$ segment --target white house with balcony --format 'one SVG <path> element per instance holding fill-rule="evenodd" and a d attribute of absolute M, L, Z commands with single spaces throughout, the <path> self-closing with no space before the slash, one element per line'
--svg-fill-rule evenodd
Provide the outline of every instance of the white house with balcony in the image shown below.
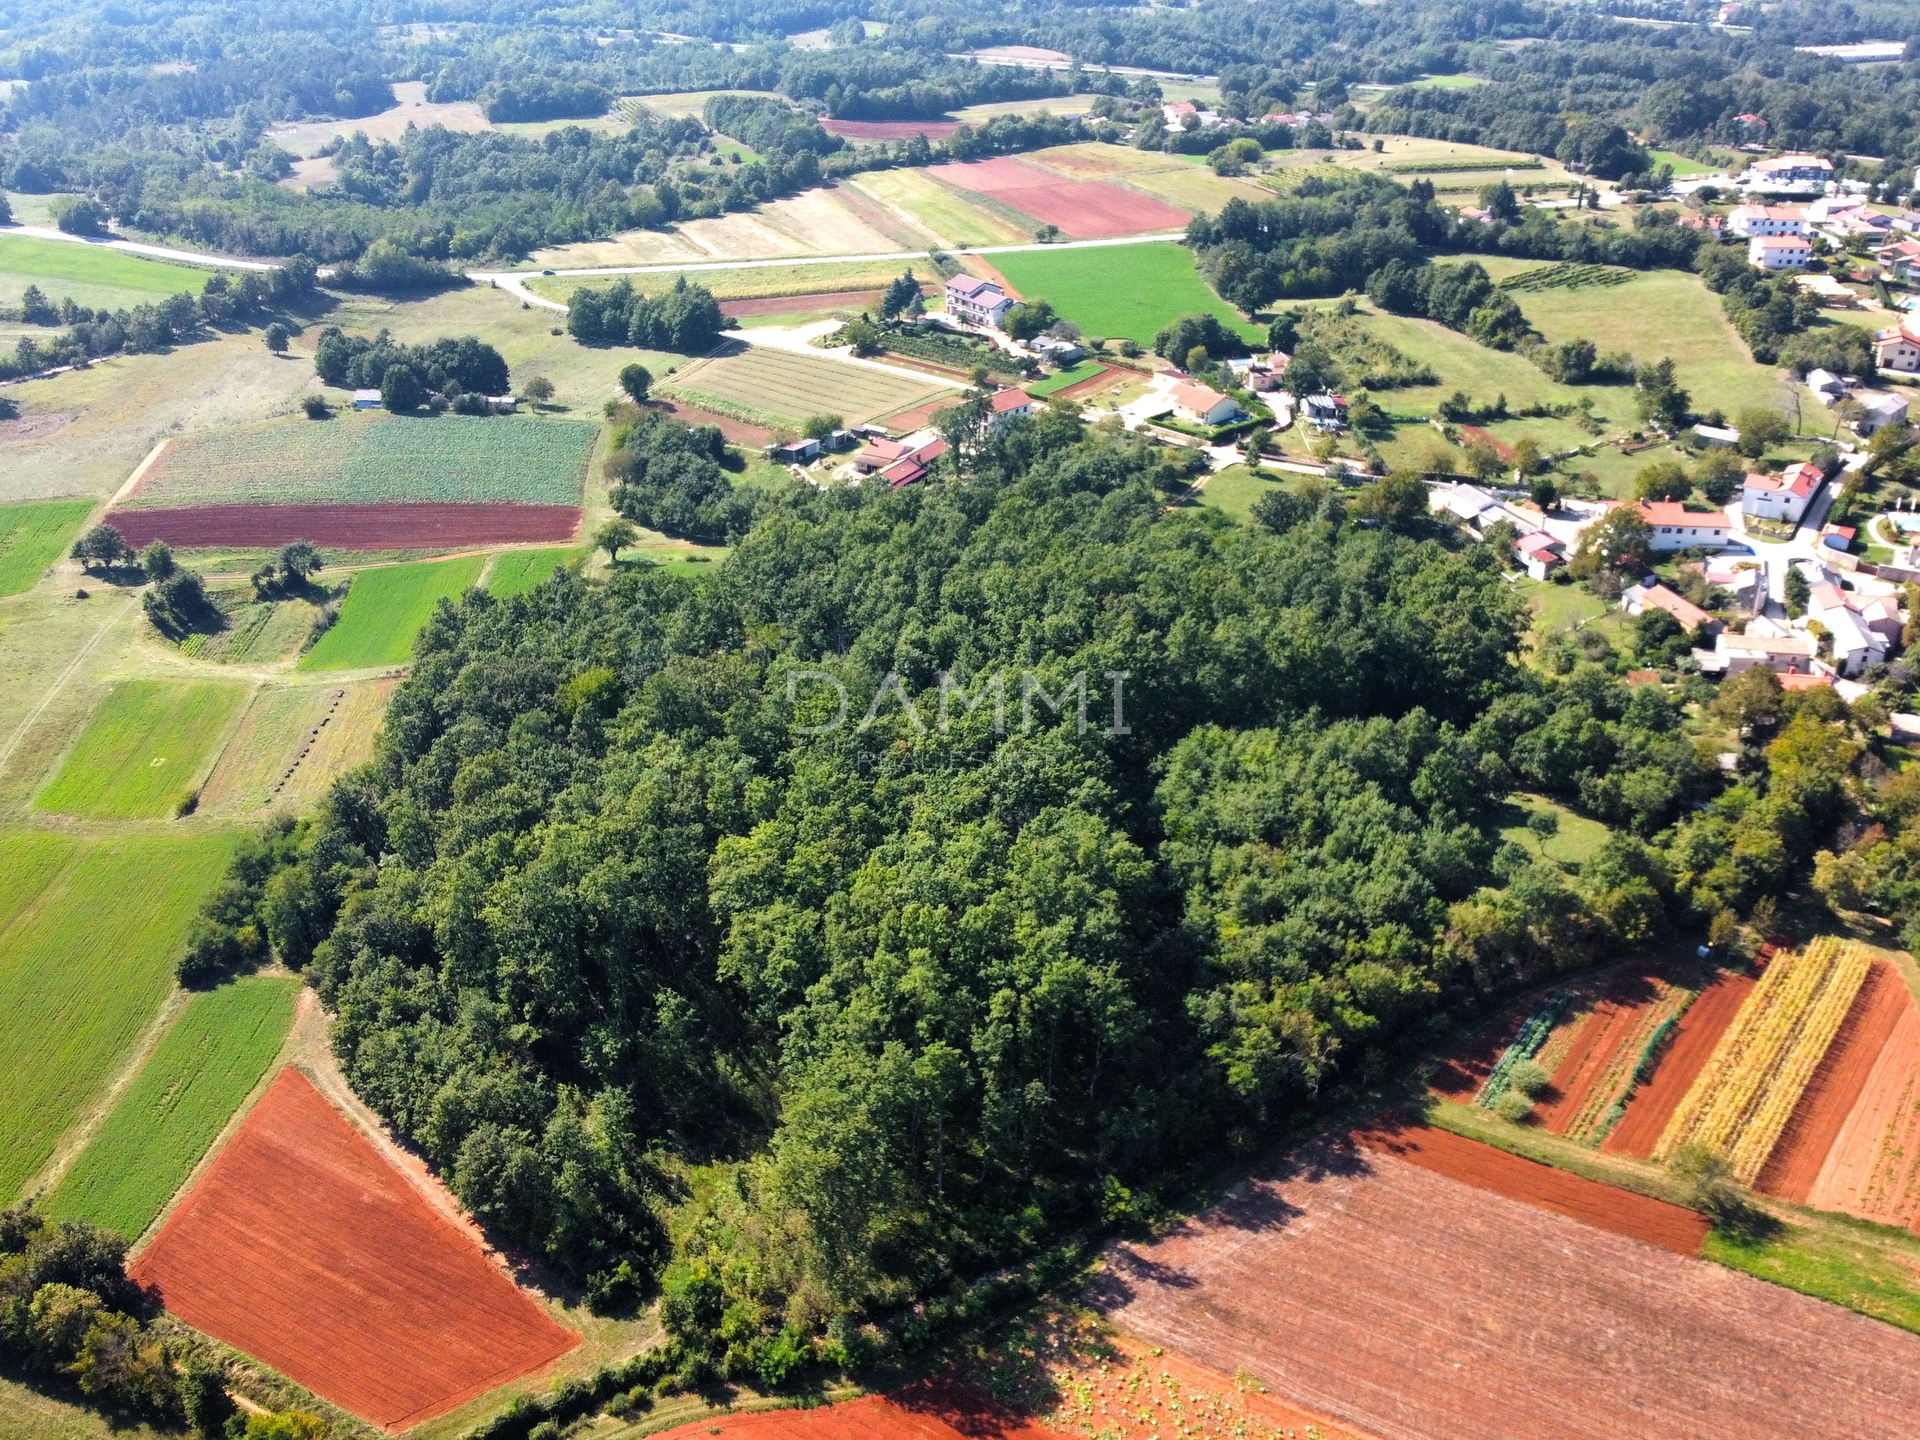
<path fill-rule="evenodd" d="M 1812 465 L 1802 462 L 1790 466 L 1778 477 L 1750 472 L 1745 478 L 1742 489 L 1742 510 L 1745 515 L 1797 524 L 1824 481 L 1823 473 Z"/>
<path fill-rule="evenodd" d="M 948 279 L 945 288 L 945 301 L 948 314 L 964 323 L 987 329 L 1001 329 L 1007 312 L 1016 303 L 1001 286 L 994 282 L 962 274 Z"/>

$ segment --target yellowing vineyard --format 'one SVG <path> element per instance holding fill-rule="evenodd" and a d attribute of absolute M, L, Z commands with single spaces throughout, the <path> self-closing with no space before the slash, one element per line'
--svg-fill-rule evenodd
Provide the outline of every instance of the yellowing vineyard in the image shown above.
<path fill-rule="evenodd" d="M 1760 1173 L 1820 1062 L 1846 1018 L 1871 965 L 1870 953 L 1858 943 L 1822 936 L 1799 952 L 1778 955 L 1770 964 L 1662 1133 L 1653 1157 L 1665 1161 L 1683 1144 L 1696 1143 L 1726 1155 L 1739 1179 L 1750 1185 Z"/>

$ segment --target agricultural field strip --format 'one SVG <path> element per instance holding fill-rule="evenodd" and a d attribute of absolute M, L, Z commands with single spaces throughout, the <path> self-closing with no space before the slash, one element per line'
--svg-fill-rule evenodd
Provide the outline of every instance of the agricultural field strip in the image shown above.
<path fill-rule="evenodd" d="M 1870 967 L 1871 956 L 1862 945 L 1821 936 L 1801 951 L 1775 956 L 1662 1135 L 1653 1158 L 1667 1161 L 1682 1144 L 1695 1143 L 1726 1153 L 1741 1181 L 1750 1184 L 1758 1176 L 1813 1073 L 1847 1015 Z"/>
<path fill-rule="evenodd" d="M 119 507 L 127 510 L 284 503 L 498 502 L 579 505 L 595 433 L 592 425 L 571 421 L 448 418 L 420 421 L 389 418 L 315 422 L 277 423 L 178 438 Z"/>
<path fill-rule="evenodd" d="M 689 367 L 660 390 L 696 401 L 704 396 L 787 419 L 802 420 L 814 414 L 839 413 L 851 420 L 886 413 L 951 392 L 956 383 L 916 371 L 885 367 L 872 374 L 838 373 L 845 362 L 829 357 L 798 354 L 784 347 L 765 346 Z"/>
<path fill-rule="evenodd" d="M 1604 1053 L 1589 1053 L 1582 1064 L 1580 1055 L 1555 1054 L 1552 1042 L 1541 1051 L 1540 1062 L 1553 1076 L 1555 1087 L 1574 1095 L 1569 1086 L 1585 1081 L 1576 1110 L 1566 1117 L 1558 1133 L 1584 1144 L 1597 1145 L 1619 1116 L 1612 1113 L 1617 1105 L 1622 1111 L 1636 1074 L 1655 1036 L 1670 1024 L 1692 999 L 1694 993 L 1659 979 L 1652 1001 L 1634 1005 L 1604 997 L 1569 1036 L 1564 1051 L 1572 1051 L 1588 1025 L 1596 1027 L 1591 1039 L 1605 1046 Z M 1578 1072 L 1564 1070 L 1564 1061 L 1574 1060 Z"/>
<path fill-rule="evenodd" d="M 51 781 L 37 794 L 32 805 L 37 811 L 107 819 L 170 819 L 182 798 L 196 790 L 241 716 L 251 691 L 244 683 L 130 680 L 118 683 L 94 713 Z"/>
<path fill-rule="evenodd" d="M 45 570 L 62 556 L 67 542 L 93 508 L 93 500 L 66 501 L 59 500 L 30 502 L 0 506 L 0 597 L 30 590 Z"/>

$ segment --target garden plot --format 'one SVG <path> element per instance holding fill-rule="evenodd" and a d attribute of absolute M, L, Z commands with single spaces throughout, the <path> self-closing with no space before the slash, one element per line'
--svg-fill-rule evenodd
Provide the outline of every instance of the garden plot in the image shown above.
<path fill-rule="evenodd" d="M 745 419 L 775 423 L 798 423 L 814 415 L 837 414 L 848 423 L 861 423 L 953 393 L 953 387 L 910 378 L 874 368 L 762 346 L 753 346 L 684 370 L 660 388 L 693 404 Z"/>

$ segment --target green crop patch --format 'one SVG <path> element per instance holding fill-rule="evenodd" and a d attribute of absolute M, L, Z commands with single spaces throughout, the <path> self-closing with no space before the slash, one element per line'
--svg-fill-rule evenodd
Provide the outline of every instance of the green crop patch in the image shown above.
<path fill-rule="evenodd" d="M 272 1062 L 291 1025 L 300 982 L 288 977 L 249 976 L 194 997 L 103 1122 L 53 1196 L 47 1212 L 59 1219 L 80 1220 L 115 1230 L 131 1240 L 141 1235 L 175 1194 Z"/>
<path fill-rule="evenodd" d="M 588 553 L 580 547 L 553 547 L 503 552 L 497 558 L 484 588 L 497 599 L 504 599 L 533 590 L 546 581 L 556 567 L 577 571 Z"/>
<path fill-rule="evenodd" d="M 36 285 L 54 302 L 69 297 L 88 307 L 118 309 L 159 300 L 176 293 L 200 294 L 213 270 L 149 259 L 112 247 L 15 235 L 0 235 L 0 301 L 16 304 L 28 285 Z"/>
<path fill-rule="evenodd" d="M 176 814 L 192 792 L 249 693 L 243 685 L 128 680 L 117 685 L 93 717 L 54 778 L 33 802 L 35 810 L 93 818 L 122 819 L 166 818 Z"/>
<path fill-rule="evenodd" d="M 1042 399 L 1106 373 L 1107 367 L 1089 359 L 1080 363 L 1068 370 L 1024 387 L 1029 396 Z"/>
<path fill-rule="evenodd" d="M 0 1202 L 10 1203 L 47 1161 L 57 1143 L 129 1055 L 174 984 L 173 969 L 192 918 L 227 866 L 235 840 L 229 833 L 151 835 L 107 840 L 78 840 L 15 829 L 0 832 L 0 944 L 0 1127 Z"/>
<path fill-rule="evenodd" d="M 336 670 L 402 664 L 412 658 L 414 639 L 442 598 L 454 599 L 476 582 L 484 560 L 478 556 L 452 560 L 414 563 L 364 570 L 356 573 L 336 621 L 299 664 L 304 670 Z"/>
<path fill-rule="evenodd" d="M 144 509 L 246 504 L 514 502 L 578 506 L 597 429 L 587 422 L 516 417 L 399 417 L 380 414 L 353 414 L 325 422 L 297 419 L 176 438 L 121 509 Z"/>
<path fill-rule="evenodd" d="M 0 596 L 20 593 L 32 587 L 44 571 L 62 555 L 69 540 L 93 508 L 92 500 L 33 502 L 0 506 Z"/>
<path fill-rule="evenodd" d="M 993 257 L 996 267 L 1026 299 L 1046 298 L 1058 314 L 1080 326 L 1090 336 L 1132 339 L 1149 346 L 1158 332 L 1178 316 L 1204 312 L 1216 315 L 1229 327 L 1249 340 L 1264 338 L 1265 330 L 1246 321 L 1232 306 L 1220 299 L 1197 273 L 1192 252 L 1181 245 L 1154 243 L 1005 253 Z"/>

